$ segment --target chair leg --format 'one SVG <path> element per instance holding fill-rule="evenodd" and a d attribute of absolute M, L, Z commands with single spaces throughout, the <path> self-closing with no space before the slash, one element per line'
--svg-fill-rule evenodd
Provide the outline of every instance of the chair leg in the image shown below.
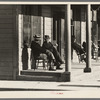
<path fill-rule="evenodd" d="M 43 69 L 47 69 L 45 67 L 45 60 L 43 60 Z"/>
<path fill-rule="evenodd" d="M 48 62 L 48 64 L 49 68 L 47 69 L 49 69 L 54 68 L 52 60 L 51 62 Z"/>
<path fill-rule="evenodd" d="M 38 69 L 39 64 L 39 60 L 37 60 L 37 63 L 36 68 Z"/>
<path fill-rule="evenodd" d="M 48 69 L 49 64 L 47 60 L 47 62 L 47 71 Z"/>
<path fill-rule="evenodd" d="M 54 64 L 52 59 L 51 64 L 51 66 L 54 70 Z"/>
<path fill-rule="evenodd" d="M 35 59 L 34 70 L 36 69 L 36 61 Z"/>

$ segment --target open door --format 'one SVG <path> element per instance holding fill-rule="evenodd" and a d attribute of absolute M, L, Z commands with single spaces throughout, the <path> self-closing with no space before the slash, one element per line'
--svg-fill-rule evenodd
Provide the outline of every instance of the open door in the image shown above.
<path fill-rule="evenodd" d="M 31 41 L 33 40 L 33 36 L 36 34 L 41 35 L 41 18 L 38 14 L 38 11 L 39 7 L 37 6 L 22 6 L 22 14 L 18 16 L 20 17 L 18 18 L 19 20 L 19 71 L 24 69 L 22 68 L 26 66 L 27 67 L 23 70 L 31 69 L 31 64 L 30 60 L 31 54 L 31 48 L 30 50 Z M 24 47 L 26 46 L 23 45 L 25 41 L 26 44 L 27 42 L 28 48 L 27 46 L 27 51 Z"/>
<path fill-rule="evenodd" d="M 54 18 L 54 19 L 53 23 L 54 22 L 53 24 L 54 28 L 53 33 L 53 41 L 56 41 L 58 45 L 57 49 L 61 55 L 61 19 L 57 18 Z"/>
<path fill-rule="evenodd" d="M 62 59 L 64 60 L 65 58 L 65 52 L 64 54 L 65 45 L 64 32 L 64 27 L 65 25 L 64 24 L 65 22 L 63 17 L 65 16 L 62 17 L 60 16 L 57 15 L 59 14 L 55 15 L 54 14 L 53 25 L 53 41 L 56 41 L 58 45 L 57 48 L 57 49 L 60 54 Z"/>

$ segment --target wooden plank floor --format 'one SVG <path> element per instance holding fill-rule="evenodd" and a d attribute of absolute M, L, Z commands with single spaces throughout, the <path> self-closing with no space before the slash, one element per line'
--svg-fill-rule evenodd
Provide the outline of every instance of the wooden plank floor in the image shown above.
<path fill-rule="evenodd" d="M 56 73 L 60 72 L 64 72 L 65 68 L 65 64 L 63 64 L 62 63 L 61 68 L 64 68 L 62 70 L 50 71 L 46 68 L 47 69 L 43 69 L 43 67 L 39 66 L 41 67 L 37 67 L 39 68 L 34 70 L 34 69 L 23 70 L 23 71 L 34 72 L 49 72 L 47 73 L 51 72 L 49 73 L 53 72 Z M 54 69 L 56 69 L 56 66 L 54 66 Z"/>

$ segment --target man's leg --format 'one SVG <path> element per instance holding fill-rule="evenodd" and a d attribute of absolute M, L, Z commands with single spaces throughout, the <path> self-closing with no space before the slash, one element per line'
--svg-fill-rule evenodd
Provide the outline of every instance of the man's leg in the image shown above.
<path fill-rule="evenodd" d="M 55 58 L 56 62 L 56 69 L 63 69 L 59 67 L 62 65 L 60 64 L 63 64 L 64 63 L 61 58 L 59 53 L 54 47 L 53 52 L 53 54 Z"/>
<path fill-rule="evenodd" d="M 50 64 L 52 63 L 54 58 L 52 52 L 47 52 L 46 54 L 48 59 L 49 67 L 50 65 L 49 70 L 54 71 L 55 71 L 52 65 Z"/>
<path fill-rule="evenodd" d="M 52 52 L 56 60 L 56 62 L 59 62 L 61 64 L 65 63 L 63 62 L 59 53 L 55 48 L 53 48 L 53 52 Z"/>

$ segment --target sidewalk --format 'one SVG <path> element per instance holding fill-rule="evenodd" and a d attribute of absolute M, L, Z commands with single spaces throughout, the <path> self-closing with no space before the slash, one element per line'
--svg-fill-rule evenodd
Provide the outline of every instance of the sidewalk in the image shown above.
<path fill-rule="evenodd" d="M 7 81 L 1 80 L 0 83 L 0 98 L 97 98 L 99 97 L 100 98 L 99 94 L 100 90 L 100 61 L 96 62 L 97 61 L 92 60 L 92 64 L 91 71 L 92 69 L 91 73 L 84 73 L 85 63 L 72 63 L 71 82 L 50 82 L 28 81 Z M 6 97 L 5 97 L 5 93 L 6 93 Z"/>

